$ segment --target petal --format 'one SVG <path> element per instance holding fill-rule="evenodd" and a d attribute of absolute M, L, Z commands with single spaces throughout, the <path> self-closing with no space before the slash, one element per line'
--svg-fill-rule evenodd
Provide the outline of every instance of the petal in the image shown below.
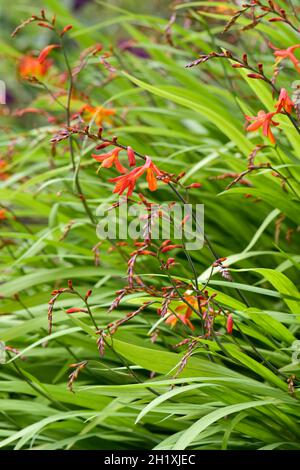
<path fill-rule="evenodd" d="M 119 173 L 123 173 L 123 174 L 128 172 L 128 170 L 122 165 L 118 159 L 119 158 L 115 158 L 114 161 L 115 167 Z"/>
<path fill-rule="evenodd" d="M 264 136 L 268 136 L 270 128 L 270 120 L 268 119 L 269 120 L 265 120 L 264 124 L 263 122 L 263 126 L 262 128 L 263 134 Z"/>
<path fill-rule="evenodd" d="M 270 140 L 271 143 L 274 144 L 276 143 L 276 140 L 274 136 L 270 127 L 269 127 L 268 131 L 268 135 L 267 135 Z"/>
<path fill-rule="evenodd" d="M 131 180 L 133 181 L 129 181 L 128 188 L 127 197 L 128 195 L 128 197 L 132 195 L 135 185 L 135 180 Z"/>
<path fill-rule="evenodd" d="M 194 331 L 195 329 L 194 325 L 192 324 L 190 320 L 186 318 L 185 324 L 189 326 L 191 329 L 192 330 Z"/>
<path fill-rule="evenodd" d="M 135 155 L 133 149 L 129 146 L 128 145 L 127 150 L 128 160 L 130 167 L 135 166 L 136 162 Z"/>
<path fill-rule="evenodd" d="M 254 131 L 258 129 L 263 125 L 263 121 L 261 119 L 257 119 L 256 121 L 249 125 L 246 129 L 248 132 Z"/>
<path fill-rule="evenodd" d="M 295 49 L 300 48 L 300 44 L 295 45 L 288 48 L 292 53 Z"/>
<path fill-rule="evenodd" d="M 294 65 L 297 71 L 300 71 L 299 62 L 297 58 L 292 54 L 289 57 L 290 59 Z"/>
<path fill-rule="evenodd" d="M 112 150 L 111 152 L 108 152 L 100 155 L 96 154 L 91 154 L 92 158 L 93 158 L 97 161 L 99 162 L 103 162 L 106 159 L 112 156 L 113 154 Z"/>
<path fill-rule="evenodd" d="M 103 161 L 101 166 L 104 168 L 111 168 L 115 161 L 115 156 L 112 156 L 105 158 Z"/>
<path fill-rule="evenodd" d="M 54 44 L 50 45 L 49 45 L 42 50 L 39 55 L 38 59 L 39 63 L 43 63 L 46 58 L 49 54 L 54 48 L 60 48 L 60 45 Z"/>
<path fill-rule="evenodd" d="M 147 169 L 147 174 L 146 178 L 148 183 L 148 186 L 151 191 L 155 191 L 157 188 L 157 183 L 153 170 L 150 168 Z"/>

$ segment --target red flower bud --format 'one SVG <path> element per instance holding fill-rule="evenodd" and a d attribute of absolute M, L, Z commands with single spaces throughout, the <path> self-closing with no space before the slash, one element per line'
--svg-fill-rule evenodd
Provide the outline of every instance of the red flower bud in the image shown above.
<path fill-rule="evenodd" d="M 98 150 L 100 150 L 106 148 L 108 146 L 113 145 L 109 142 L 104 142 L 101 144 L 97 145 L 95 149 Z"/>
<path fill-rule="evenodd" d="M 175 258 L 168 258 L 168 260 L 166 262 L 166 268 L 168 269 L 175 264 Z"/>
<path fill-rule="evenodd" d="M 54 30 L 53 26 L 50 25 L 46 23 L 39 22 L 38 25 L 38 26 L 50 29 L 50 30 Z"/>
<path fill-rule="evenodd" d="M 246 65 L 248 65 L 248 57 L 246 53 L 244 53 L 243 56 L 243 63 Z"/>
<path fill-rule="evenodd" d="M 284 23 L 285 19 L 284 18 L 276 17 L 275 18 L 271 18 L 267 21 L 272 22 L 281 22 L 283 21 Z"/>
<path fill-rule="evenodd" d="M 200 183 L 193 183 L 191 184 L 185 188 L 189 189 L 194 188 L 198 188 L 202 187 L 202 184 Z"/>
<path fill-rule="evenodd" d="M 226 327 L 226 329 L 228 334 L 232 334 L 233 328 L 233 322 L 234 324 L 232 314 L 229 314 L 227 318 Z"/>
<path fill-rule="evenodd" d="M 49 45 L 42 50 L 38 58 L 38 61 L 42 64 L 45 60 L 46 58 L 52 50 L 52 49 L 56 48 L 60 48 L 60 45 L 54 44 L 50 44 L 52 45 Z"/>
<path fill-rule="evenodd" d="M 66 313 L 69 314 L 75 313 L 78 312 L 84 312 L 86 311 L 80 308 L 71 308 L 67 310 Z"/>
<path fill-rule="evenodd" d="M 92 292 L 92 290 L 88 290 L 85 296 L 85 300 L 86 300 L 91 296 Z"/>
<path fill-rule="evenodd" d="M 149 250 L 142 250 L 138 252 L 140 255 L 148 255 L 156 257 L 156 254 L 153 252 Z"/>
<path fill-rule="evenodd" d="M 68 25 L 64 27 L 60 34 L 61 37 L 68 31 L 74 27 L 72 25 Z"/>
<path fill-rule="evenodd" d="M 161 251 L 163 253 L 170 251 L 173 249 L 178 248 L 182 248 L 182 245 L 175 244 L 177 245 L 169 245 L 162 248 Z"/>
<path fill-rule="evenodd" d="M 133 150 L 129 145 L 127 148 L 128 161 L 130 166 L 131 167 L 135 166 L 136 162 L 135 155 Z"/>
<path fill-rule="evenodd" d="M 263 81 L 264 77 L 262 75 L 254 73 L 251 73 L 246 75 L 250 78 L 257 79 L 262 79 Z"/>

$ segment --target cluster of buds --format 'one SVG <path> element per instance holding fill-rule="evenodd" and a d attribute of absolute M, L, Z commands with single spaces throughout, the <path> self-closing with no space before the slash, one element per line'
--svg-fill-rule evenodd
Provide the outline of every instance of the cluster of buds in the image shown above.
<path fill-rule="evenodd" d="M 160 246 L 159 251 L 161 253 L 165 253 L 170 251 L 174 249 L 181 248 L 184 246 L 180 244 L 172 244 L 171 240 L 167 239 L 169 240 L 165 240 Z"/>
<path fill-rule="evenodd" d="M 175 258 L 169 257 L 171 258 L 168 258 L 166 262 L 162 262 L 161 265 L 161 269 L 166 270 L 168 270 L 177 264 L 175 261 Z"/>
<path fill-rule="evenodd" d="M 293 29 L 297 31 L 297 29 L 288 17 L 287 12 L 282 7 L 278 5 L 272 0 L 268 0 L 267 4 L 266 4 L 259 0 L 254 0 L 242 4 L 241 10 L 237 10 L 227 23 L 225 27 L 223 32 L 227 32 L 237 21 L 241 15 L 247 15 L 248 11 L 251 11 L 251 22 L 242 28 L 242 32 L 256 27 L 260 22 L 263 18 L 268 17 L 268 21 L 271 23 L 282 22 L 288 25 Z M 259 10 L 255 16 L 255 10 Z M 272 15 L 272 17 L 268 16 Z"/>
<path fill-rule="evenodd" d="M 49 336 L 52 332 L 53 320 L 53 311 L 56 300 L 60 297 L 60 295 L 66 292 L 72 292 L 73 288 L 71 286 L 71 290 L 68 286 L 68 288 L 64 288 L 56 289 L 52 291 L 51 296 L 52 296 L 48 303 L 48 332 Z"/>
<path fill-rule="evenodd" d="M 164 293 L 163 291 L 163 301 L 161 305 L 162 306 L 157 309 L 157 313 L 162 317 L 164 317 L 167 315 L 169 306 L 173 299 L 177 297 L 176 296 L 177 294 L 175 289 L 173 288 L 167 288 L 166 288 Z"/>
<path fill-rule="evenodd" d="M 115 333 L 120 326 L 129 321 L 133 318 L 135 317 L 149 306 L 149 305 L 153 302 L 149 301 L 148 302 L 144 302 L 136 311 L 128 313 L 126 316 L 121 319 L 107 325 L 107 329 L 108 328 L 111 335 Z"/>
<path fill-rule="evenodd" d="M 52 331 L 53 319 L 53 311 L 55 303 L 60 296 L 65 293 L 74 294 L 78 296 L 82 299 L 82 298 L 76 290 L 74 290 L 72 280 L 68 280 L 68 287 L 56 289 L 52 291 L 50 300 L 48 303 L 48 334 L 50 335 Z M 85 308 L 81 308 L 73 307 L 66 310 L 66 314 L 71 314 L 80 312 L 84 313 L 88 313 L 88 310 Z M 92 293 L 92 290 L 88 290 L 84 297 L 84 301 L 86 304 L 88 299 Z"/>
<path fill-rule="evenodd" d="M 72 130 L 68 129 L 60 129 L 55 136 L 52 137 L 50 141 L 51 144 L 56 144 L 60 142 L 69 138 L 72 134 L 73 133 Z"/>
<path fill-rule="evenodd" d="M 99 337 L 97 340 L 97 345 L 100 357 L 103 357 L 105 352 L 105 339 L 107 335 L 104 330 L 99 330 L 96 332 Z"/>
<path fill-rule="evenodd" d="M 72 25 L 66 25 L 61 31 L 57 31 L 56 28 L 56 17 L 55 15 L 50 18 L 47 17 L 44 9 L 42 9 L 40 13 L 40 15 L 33 15 L 29 18 L 24 21 L 19 25 L 17 27 L 13 32 L 11 36 L 14 37 L 25 27 L 32 23 L 36 22 L 38 26 L 49 29 L 56 32 L 60 37 L 65 36 L 63 35 L 71 29 L 72 29 Z"/>
<path fill-rule="evenodd" d="M 228 258 L 224 257 L 223 258 L 216 259 L 212 265 L 214 267 L 218 267 L 221 273 L 222 277 L 224 277 L 224 279 L 231 280 L 232 280 L 231 275 L 229 271 L 227 266 L 224 266 L 224 262 Z"/>
<path fill-rule="evenodd" d="M 191 339 L 188 340 L 189 344 L 188 348 L 186 352 L 182 358 L 180 362 L 179 366 L 173 378 L 177 378 L 187 365 L 188 361 L 192 354 L 194 350 L 197 346 L 198 342 L 197 340 L 190 340 Z"/>
<path fill-rule="evenodd" d="M 238 180 L 241 185 L 246 186 L 252 186 L 251 182 L 248 180 L 240 177 L 240 173 L 228 172 L 212 177 L 209 178 L 212 180 L 224 180 L 228 178 L 236 180 L 236 178 L 239 178 Z"/>
<path fill-rule="evenodd" d="M 233 57 L 231 52 L 227 50 L 228 51 L 221 52 L 223 53 L 212 52 L 208 54 L 203 54 L 199 56 L 199 58 L 185 65 L 186 68 L 190 68 L 204 63 L 212 59 L 219 58 L 225 58 L 232 59 Z"/>
<path fill-rule="evenodd" d="M 140 248 L 131 253 L 130 257 L 127 264 L 128 264 L 127 276 L 128 282 L 129 287 L 132 287 L 134 282 L 134 269 L 136 261 L 138 257 L 139 256 L 144 255 L 149 256 L 156 257 L 156 254 L 147 248 L 148 244 L 142 243 L 141 244 Z M 136 242 L 137 245 L 140 242 Z"/>
<path fill-rule="evenodd" d="M 262 80 L 268 84 L 271 87 L 272 91 L 278 93 L 278 99 L 274 106 L 276 111 L 265 112 L 264 110 L 260 110 L 256 116 L 245 116 L 246 120 L 250 122 L 246 129 L 249 132 L 255 131 L 261 128 L 264 136 L 268 137 L 271 143 L 275 144 L 276 140 L 272 130 L 272 126 L 276 127 L 280 124 L 273 119 L 277 114 L 285 114 L 297 130 L 299 133 L 299 129 L 290 113 L 295 109 L 295 104 L 290 98 L 286 89 L 282 88 L 279 91 L 274 84 L 274 79 L 270 79 L 265 75 L 262 63 L 258 63 L 256 69 L 249 65 L 247 54 L 243 54 L 242 58 L 240 59 L 234 56 L 230 51 L 227 50 L 221 53 L 217 53 L 213 52 L 206 55 L 202 55 L 197 59 L 185 66 L 188 67 L 192 67 L 200 64 L 214 58 L 224 58 L 230 60 L 232 68 L 245 68 L 250 72 L 246 75 L 251 79 Z M 284 59 L 289 59 L 293 64 L 298 72 L 300 72 L 300 61 L 295 57 L 294 52 L 296 49 L 300 48 L 300 44 L 293 45 L 282 51 L 271 44 L 269 44 L 271 48 L 275 50 L 274 54 L 276 59 L 275 66 Z"/>
<path fill-rule="evenodd" d="M 74 393 L 73 386 L 73 385 L 75 381 L 78 377 L 80 372 L 85 368 L 88 362 L 89 361 L 81 361 L 83 362 L 71 364 L 68 366 L 76 369 L 69 375 L 68 386 L 69 390 Z"/>

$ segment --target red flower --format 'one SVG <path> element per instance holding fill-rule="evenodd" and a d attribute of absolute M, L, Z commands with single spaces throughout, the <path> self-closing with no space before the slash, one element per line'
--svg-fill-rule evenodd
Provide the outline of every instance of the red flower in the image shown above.
<path fill-rule="evenodd" d="M 268 137 L 273 145 L 276 141 L 271 129 L 271 125 L 276 126 L 280 125 L 272 119 L 273 117 L 276 113 L 275 112 L 271 113 L 266 113 L 263 111 L 261 109 L 255 117 L 245 116 L 247 121 L 252 122 L 250 121 L 255 121 L 245 129 L 249 132 L 255 131 L 261 127 L 262 127 L 263 135 Z"/>
<path fill-rule="evenodd" d="M 18 70 L 19 74 L 22 78 L 26 79 L 30 77 L 34 77 L 39 78 L 45 76 L 53 63 L 49 60 L 45 60 L 41 63 L 39 59 L 30 55 L 26 55 L 21 58 L 19 63 Z"/>
<path fill-rule="evenodd" d="M 275 103 L 276 110 L 278 113 L 282 111 L 282 110 L 287 111 L 285 112 L 289 114 L 292 112 L 294 105 L 293 101 L 292 101 L 288 95 L 287 91 L 283 88 L 282 88 L 280 92 L 279 98 L 276 104 Z"/>
<path fill-rule="evenodd" d="M 145 164 L 142 166 L 134 168 L 130 173 L 114 178 L 113 178 L 108 181 L 116 183 L 116 185 L 113 192 L 122 195 L 127 188 L 127 196 L 131 196 L 133 192 L 137 179 L 143 175 L 146 171 L 146 177 L 148 184 L 148 186 L 151 191 L 155 191 L 157 188 L 157 182 L 156 177 L 164 175 L 164 172 L 158 169 L 157 167 L 147 155 L 146 159 Z"/>
<path fill-rule="evenodd" d="M 0 209 L 0 220 L 6 220 L 7 218 L 7 211 L 4 209 Z"/>
<path fill-rule="evenodd" d="M 120 150 L 121 152 L 123 148 L 117 147 L 116 147 L 111 151 L 101 155 L 94 154 L 90 155 L 97 161 L 102 163 L 101 167 L 107 168 L 111 168 L 114 165 L 118 172 L 121 173 L 127 173 L 128 170 L 121 164 L 118 158 Z"/>
<path fill-rule="evenodd" d="M 275 47 L 271 45 L 271 47 L 275 50 L 274 54 L 276 58 L 275 65 L 277 65 L 284 59 L 288 58 L 294 65 L 297 71 L 300 72 L 300 64 L 299 60 L 295 57 L 294 52 L 297 48 L 300 48 L 300 44 L 298 44 L 283 50 L 280 50 Z"/>

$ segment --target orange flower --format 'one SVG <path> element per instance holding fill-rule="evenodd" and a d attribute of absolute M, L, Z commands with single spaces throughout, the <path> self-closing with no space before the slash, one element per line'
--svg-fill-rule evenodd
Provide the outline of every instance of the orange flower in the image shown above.
<path fill-rule="evenodd" d="M 101 167 L 107 168 L 111 168 L 114 165 L 118 172 L 123 174 L 128 172 L 126 171 L 128 171 L 120 162 L 118 158 L 119 156 L 119 152 L 123 150 L 122 148 L 118 147 L 116 147 L 111 151 L 101 155 L 94 154 L 90 155 L 97 161 L 102 162 Z"/>
<path fill-rule="evenodd" d="M 179 319 L 182 323 L 183 323 L 188 326 L 193 330 L 195 330 L 195 328 L 193 324 L 191 322 L 185 315 L 179 314 L 172 314 L 166 319 L 165 323 L 170 325 L 173 329 L 175 327 Z"/>
<path fill-rule="evenodd" d="M 146 177 L 148 184 L 148 186 L 151 191 L 155 191 L 157 188 L 157 182 L 156 177 L 164 175 L 164 172 L 158 169 L 157 167 L 147 155 L 146 159 L 145 164 L 142 166 L 134 168 L 130 173 L 114 178 L 113 178 L 108 181 L 116 183 L 116 185 L 113 192 L 122 195 L 127 188 L 127 196 L 131 196 L 133 192 L 137 179 L 143 175 L 146 171 Z"/>
<path fill-rule="evenodd" d="M 7 166 L 7 162 L 5 160 L 1 159 L 0 160 L 0 180 L 5 180 L 9 177 L 8 173 L 5 172 L 5 170 Z"/>
<path fill-rule="evenodd" d="M 47 61 L 47 57 L 51 51 L 55 48 L 59 48 L 61 46 L 56 44 L 51 44 L 46 47 L 42 50 L 37 58 L 31 55 L 26 55 L 21 58 L 18 68 L 19 75 L 25 79 L 31 77 L 41 78 L 47 74 L 48 70 L 52 66 L 52 61 L 48 60 Z"/>
<path fill-rule="evenodd" d="M 277 113 L 281 112 L 283 109 L 286 113 L 290 114 L 292 112 L 294 105 L 293 101 L 292 101 L 288 95 L 287 91 L 283 88 L 282 88 L 280 92 L 279 98 L 276 104 L 275 105 Z"/>
<path fill-rule="evenodd" d="M 39 58 L 29 55 L 24 55 L 19 62 L 18 71 L 21 78 L 26 79 L 32 77 L 40 78 L 46 75 L 48 71 L 52 64 L 52 61 L 48 60 L 44 60 L 40 62 Z"/>
<path fill-rule="evenodd" d="M 0 209 L 0 220 L 6 220 L 7 218 L 7 211 L 4 209 Z"/>
<path fill-rule="evenodd" d="M 79 114 L 81 114 L 84 120 L 88 122 L 92 120 L 93 119 L 94 120 L 96 125 L 101 126 L 103 122 L 107 122 L 109 124 L 113 123 L 112 122 L 111 116 L 115 116 L 115 110 L 113 109 L 105 108 L 101 106 L 98 106 L 94 107 L 90 105 L 85 105 L 80 109 Z"/>
<path fill-rule="evenodd" d="M 255 131 L 261 127 L 262 127 L 263 135 L 268 137 L 273 145 L 276 141 L 271 129 L 271 125 L 276 126 L 280 125 L 279 124 L 278 122 L 273 121 L 272 117 L 276 114 L 275 112 L 271 113 L 266 113 L 262 110 L 261 109 L 255 117 L 245 116 L 247 121 L 252 122 L 250 121 L 255 121 L 245 129 L 249 132 Z"/>
<path fill-rule="evenodd" d="M 297 48 L 300 48 L 300 44 L 298 44 L 283 50 L 280 50 L 273 46 L 270 46 L 275 50 L 274 54 L 276 58 L 275 65 L 277 65 L 284 59 L 288 58 L 294 65 L 297 71 L 300 72 L 300 64 L 299 60 L 295 57 L 294 52 Z"/>
<path fill-rule="evenodd" d="M 193 330 L 195 330 L 195 326 L 191 323 L 190 318 L 193 312 L 193 308 L 197 309 L 198 307 L 198 302 L 196 297 L 194 296 L 189 295 L 185 294 L 184 297 L 187 302 L 191 305 L 191 307 L 183 302 L 175 309 L 176 314 L 172 314 L 166 319 L 165 323 L 171 325 L 172 328 L 175 327 L 179 319 L 182 323 L 183 323 L 188 326 Z"/>

